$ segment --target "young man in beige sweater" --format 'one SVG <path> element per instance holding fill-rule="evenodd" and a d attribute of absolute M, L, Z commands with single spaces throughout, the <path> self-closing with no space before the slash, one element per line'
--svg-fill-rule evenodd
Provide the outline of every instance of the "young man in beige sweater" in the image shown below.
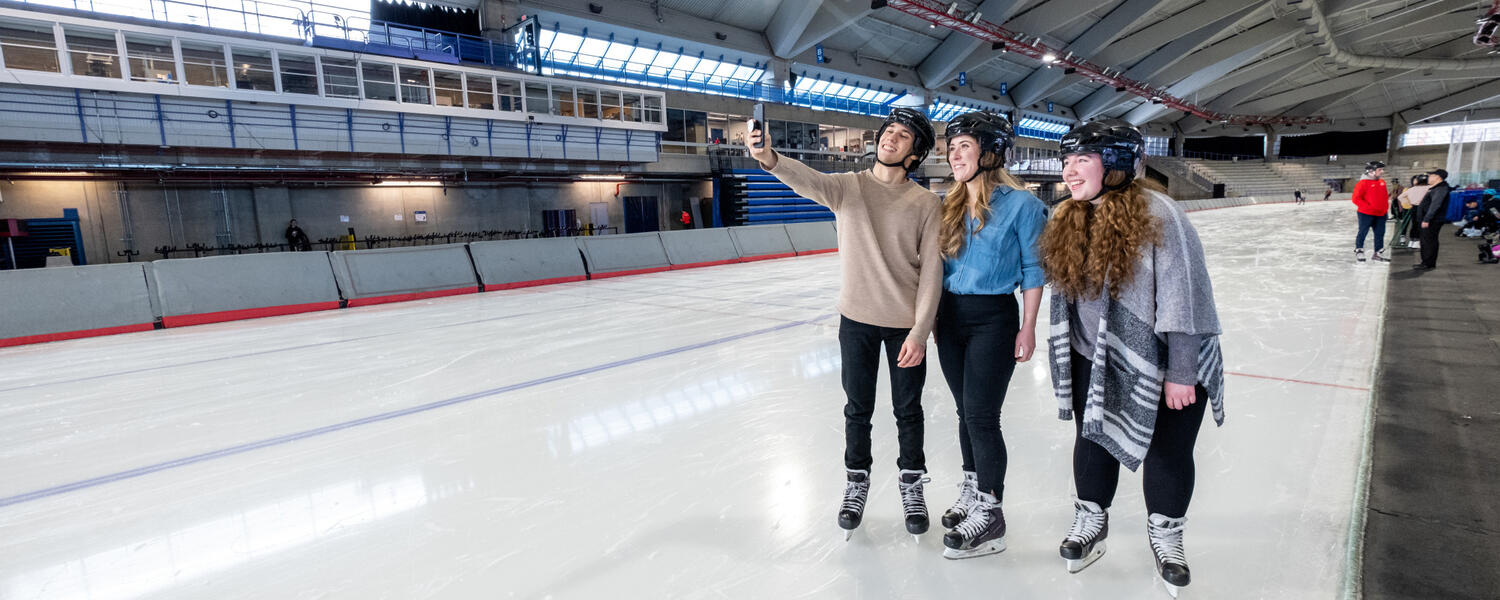
<path fill-rule="evenodd" d="M 871 453 L 871 426 L 882 343 L 888 364 L 900 451 L 897 463 L 906 527 L 914 536 L 925 532 L 929 525 L 923 490 L 925 481 L 924 418 L 920 398 L 926 375 L 925 351 L 941 295 L 943 271 L 939 240 L 941 199 L 908 178 L 934 146 L 935 136 L 930 122 L 916 109 L 896 108 L 877 132 L 877 164 L 868 170 L 852 173 L 824 174 L 771 150 L 771 141 L 751 123 L 748 138 L 749 153 L 762 167 L 801 195 L 831 209 L 836 216 L 842 269 L 842 288 L 839 303 L 843 387 L 845 391 L 846 487 L 838 521 L 848 537 L 860 523 L 870 483 Z"/>

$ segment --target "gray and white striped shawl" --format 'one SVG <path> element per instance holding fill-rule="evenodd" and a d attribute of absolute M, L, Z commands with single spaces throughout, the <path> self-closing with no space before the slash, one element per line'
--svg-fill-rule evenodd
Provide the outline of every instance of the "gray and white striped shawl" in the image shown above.
<path fill-rule="evenodd" d="M 1223 365 L 1219 341 L 1220 328 L 1210 282 L 1199 237 L 1179 205 L 1167 195 L 1151 192 L 1150 214 L 1161 224 L 1162 241 L 1143 251 L 1133 279 L 1114 300 L 1105 295 L 1105 309 L 1099 325 L 1083 419 L 1083 438 L 1096 442 L 1134 472 L 1145 458 L 1152 438 L 1168 360 L 1165 333 L 1176 332 L 1203 336 L 1198 356 L 1197 380 L 1208 392 L 1215 421 L 1223 425 Z M 1071 341 L 1069 321 L 1072 304 L 1055 289 L 1050 302 L 1049 352 L 1054 391 L 1059 404 L 1059 419 L 1072 420 Z"/>

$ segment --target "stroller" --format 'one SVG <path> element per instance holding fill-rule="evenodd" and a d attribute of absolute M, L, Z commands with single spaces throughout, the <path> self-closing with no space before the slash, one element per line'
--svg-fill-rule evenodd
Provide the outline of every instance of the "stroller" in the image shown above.
<path fill-rule="evenodd" d="M 1478 260 L 1482 263 L 1491 264 L 1500 263 L 1500 198 L 1497 198 L 1494 190 L 1486 190 L 1480 213 L 1468 224 L 1472 228 L 1478 230 L 1481 240 L 1478 244 Z"/>

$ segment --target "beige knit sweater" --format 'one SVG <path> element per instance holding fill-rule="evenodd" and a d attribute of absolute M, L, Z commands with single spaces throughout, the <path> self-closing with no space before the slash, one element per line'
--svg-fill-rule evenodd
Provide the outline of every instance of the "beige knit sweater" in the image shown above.
<path fill-rule="evenodd" d="M 836 215 L 839 251 L 842 262 L 842 287 L 838 309 L 848 319 L 871 325 L 911 330 L 906 340 L 925 345 L 932 329 L 942 290 L 943 267 L 939 238 L 941 201 L 937 195 L 906 178 L 896 185 L 884 185 L 868 170 L 852 173 L 824 174 L 786 156 L 778 156 L 776 167 L 769 171 L 795 192 L 831 209 Z"/>

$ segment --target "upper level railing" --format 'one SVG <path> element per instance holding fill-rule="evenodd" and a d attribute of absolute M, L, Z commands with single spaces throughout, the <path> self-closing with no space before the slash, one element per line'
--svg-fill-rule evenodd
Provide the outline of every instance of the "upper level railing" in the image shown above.
<path fill-rule="evenodd" d="M 315 2 L 248 0 L 6 0 L 0 4 L 11 3 L 27 6 L 62 8 L 112 16 L 130 17 L 160 22 L 228 30 L 300 40 L 305 44 L 318 46 L 327 39 L 395 47 L 446 55 L 460 61 L 531 72 L 536 72 L 534 47 L 451 32 L 371 19 L 367 12 Z"/>
<path fill-rule="evenodd" d="M 445 65 L 395 56 L 317 48 L 252 38 L 99 20 L 88 16 L 52 15 L 0 5 L 0 71 L 10 83 L 93 90 L 177 95 L 228 100 L 263 101 L 552 123 L 665 131 L 664 94 L 604 84 L 590 84 L 456 65 Z"/>

